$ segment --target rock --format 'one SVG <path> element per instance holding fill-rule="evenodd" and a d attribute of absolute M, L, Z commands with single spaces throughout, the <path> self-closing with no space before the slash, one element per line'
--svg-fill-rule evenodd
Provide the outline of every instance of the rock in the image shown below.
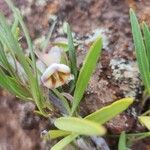
<path fill-rule="evenodd" d="M 134 124 L 134 120 L 133 118 L 128 116 L 125 114 L 121 114 L 117 116 L 113 118 L 113 119 L 106 123 L 106 128 L 107 126 L 108 131 L 114 134 L 119 134 L 123 131 L 127 132 L 131 131 L 132 128 Z"/>

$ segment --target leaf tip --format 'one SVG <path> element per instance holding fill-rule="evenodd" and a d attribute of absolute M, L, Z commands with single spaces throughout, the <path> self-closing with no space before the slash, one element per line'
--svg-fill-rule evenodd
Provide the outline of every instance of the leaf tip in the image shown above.
<path fill-rule="evenodd" d="M 129 98 L 125 98 L 126 102 L 128 102 L 129 106 L 130 105 L 134 102 L 134 98 L 130 97 Z"/>

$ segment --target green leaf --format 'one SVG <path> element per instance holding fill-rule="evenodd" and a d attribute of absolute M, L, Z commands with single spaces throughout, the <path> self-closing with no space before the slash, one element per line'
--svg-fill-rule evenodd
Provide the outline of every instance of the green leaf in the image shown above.
<path fill-rule="evenodd" d="M 48 131 L 48 133 L 44 136 L 44 140 L 45 139 L 49 140 L 58 138 L 67 136 L 71 134 L 71 132 L 60 130 L 52 130 Z"/>
<path fill-rule="evenodd" d="M 24 23 L 23 19 L 19 10 L 16 8 L 15 7 L 11 1 L 9 0 L 4 0 L 6 1 L 8 5 L 11 9 L 15 15 L 15 18 L 18 19 L 19 22 L 23 30 L 27 43 L 28 47 L 30 51 L 33 65 L 32 64 L 34 71 L 36 80 L 38 80 L 37 77 L 37 71 L 36 66 L 35 55 L 33 51 L 33 48 L 31 39 L 27 28 L 25 24 Z"/>
<path fill-rule="evenodd" d="M 102 124 L 106 122 L 107 121 L 108 121 L 123 111 L 128 108 L 131 103 L 132 105 L 133 99 L 131 98 L 125 98 L 123 99 L 122 99 L 118 101 L 114 102 L 114 103 L 99 110 L 91 114 L 84 118 L 84 119 L 93 121 L 99 124 Z M 71 142 L 78 136 L 79 136 L 80 132 L 79 134 L 75 134 L 77 135 L 65 145 L 63 145 L 64 147 Z M 64 125 L 63 125 L 64 127 L 63 128 L 66 126 Z M 73 123 L 76 124 L 76 122 Z M 72 128 L 72 127 L 73 126 L 69 127 Z M 74 133 L 73 135 L 75 135 Z"/>
<path fill-rule="evenodd" d="M 63 49 L 65 51 L 63 52 L 67 52 L 69 49 L 68 48 L 68 44 L 64 42 L 55 42 L 51 43 L 52 45 L 57 46 Z"/>
<path fill-rule="evenodd" d="M 7 56 L 6 51 L 5 49 L 4 51 L 4 48 L 1 43 L 0 41 L 0 60 L 1 66 L 5 71 L 6 69 L 8 73 L 13 77 L 15 77 L 18 82 L 21 82 L 21 78 L 20 77 L 17 73 L 17 66 L 15 58 L 12 56 L 14 54 L 11 55 L 10 53 L 10 57 L 8 58 L 7 58 L 6 54 Z M 11 56 L 12 58 L 13 59 L 15 66 L 14 67 L 9 63 L 8 59 L 11 59 L 10 58 Z"/>
<path fill-rule="evenodd" d="M 19 96 L 17 97 L 21 98 L 25 100 L 28 99 L 32 99 L 30 98 L 32 97 L 30 92 L 28 91 L 30 90 L 28 90 L 21 85 L 19 84 L 18 83 L 15 78 L 11 78 L 6 76 L 6 80 L 8 80 L 9 86 L 13 88 L 14 91 L 16 91 L 16 96 Z"/>
<path fill-rule="evenodd" d="M 106 131 L 105 128 L 98 124 L 94 122 L 92 122 L 88 120 L 79 118 L 71 117 L 63 117 L 56 119 L 56 121 L 54 123 L 56 127 L 62 130 L 67 131 L 73 132 L 77 133 L 81 135 L 104 135 Z"/>
<path fill-rule="evenodd" d="M 19 27 L 19 21 L 17 17 L 15 16 L 17 15 L 14 15 L 14 19 L 15 19 L 13 24 L 11 28 L 11 30 L 13 34 L 17 40 L 19 39 L 19 35 L 20 31 L 18 25 Z"/>
<path fill-rule="evenodd" d="M 74 99 L 72 107 L 72 115 L 78 106 L 81 100 L 86 89 L 91 76 L 96 67 L 96 64 L 100 55 L 101 55 L 102 45 L 102 39 L 100 38 L 98 38 L 92 45 L 88 53 L 89 54 L 87 54 L 82 67 L 80 71 L 79 76 L 77 81 L 76 86 L 74 93 Z"/>
<path fill-rule="evenodd" d="M 149 67 L 150 65 L 150 33 L 148 25 L 144 22 L 143 22 L 142 26 L 144 37 L 145 45 L 146 47 L 147 57 L 149 61 Z"/>
<path fill-rule="evenodd" d="M 117 115 L 124 111 L 126 109 L 133 103 L 133 99 L 131 98 L 126 98 L 119 100 L 113 103 L 112 104 L 102 108 L 99 110 L 98 110 L 95 112 L 85 117 L 85 119 L 87 119 L 93 121 L 97 123 L 103 124 L 105 123 L 116 116 Z"/>
<path fill-rule="evenodd" d="M 146 51 L 143 40 L 142 35 L 138 21 L 136 16 L 133 10 L 131 8 L 130 10 L 130 18 L 132 30 L 133 38 L 135 46 L 136 54 L 137 59 L 140 72 L 143 82 L 145 86 L 149 93 L 150 93 L 150 77 L 149 72 L 150 70 L 149 63 L 146 53 Z"/>
<path fill-rule="evenodd" d="M 19 45 L 18 41 L 15 38 L 12 33 L 10 27 L 7 23 L 5 18 L 0 12 L 0 39 L 1 43 L 5 44 L 8 48 L 9 49 L 14 53 L 20 63 L 25 71 L 27 75 L 30 85 L 31 90 L 32 92 L 33 98 L 36 102 L 37 105 L 40 110 L 42 108 L 40 107 L 42 104 L 37 103 L 37 96 L 34 95 L 37 93 L 36 87 L 38 86 L 35 86 L 35 76 L 34 78 L 32 70 L 30 66 L 26 60 L 26 58 L 23 52 L 23 51 Z"/>
<path fill-rule="evenodd" d="M 68 102 L 64 96 L 56 89 L 54 89 L 52 90 L 61 101 L 61 102 L 69 115 L 70 112 L 70 107 Z"/>
<path fill-rule="evenodd" d="M 24 23 L 23 19 L 18 9 L 14 9 L 16 8 L 10 5 L 11 8 L 17 16 L 21 26 L 25 35 L 29 50 L 30 50 L 32 61 L 34 73 L 33 75 L 33 79 L 31 78 L 29 78 L 31 88 L 33 97 L 39 110 L 42 111 L 40 112 L 44 114 L 42 115 L 46 115 L 46 113 L 43 109 L 44 105 L 44 100 L 45 102 L 44 96 L 42 92 L 41 87 L 39 85 L 38 80 L 37 69 L 36 64 L 35 55 L 33 51 L 33 48 L 31 39 L 27 28 Z"/>
<path fill-rule="evenodd" d="M 11 75 L 15 75 L 15 71 L 11 65 L 9 63 L 6 56 L 3 46 L 2 46 L 0 42 L 0 61 L 2 64 L 2 65 Z"/>
<path fill-rule="evenodd" d="M 45 40 L 42 44 L 42 50 L 45 52 L 49 44 L 50 40 L 51 37 L 54 30 L 55 26 L 57 22 L 57 18 L 53 18 L 53 23 L 50 29 L 49 30 L 49 31 Z"/>
<path fill-rule="evenodd" d="M 76 50 L 74 44 L 72 33 L 69 25 L 66 21 L 64 24 L 65 28 L 65 31 L 67 35 L 68 41 L 68 51 L 69 57 L 68 57 L 70 65 L 71 71 L 71 72 L 74 76 L 74 80 L 70 81 L 69 86 L 69 91 L 70 93 L 74 90 L 76 81 L 77 80 L 77 76 L 78 72 L 77 67 L 76 52 Z"/>
<path fill-rule="evenodd" d="M 14 8 L 16 7 L 11 7 L 12 10 L 16 15 L 23 30 L 24 34 L 25 35 L 29 50 L 30 50 L 31 56 L 32 59 L 34 72 L 37 77 L 37 71 L 36 66 L 35 55 L 33 51 L 32 41 L 31 40 L 27 27 L 25 25 L 22 17 L 19 10 L 17 9 Z"/>
<path fill-rule="evenodd" d="M 76 134 L 72 134 L 66 137 L 61 140 L 50 149 L 52 150 L 61 150 L 71 142 L 79 135 Z"/>
<path fill-rule="evenodd" d="M 150 129 L 150 116 L 142 116 L 138 117 L 138 118 L 141 124 L 145 126 L 149 131 Z"/>
<path fill-rule="evenodd" d="M 10 27 L 7 23 L 6 20 L 2 14 L 0 12 L 0 39 L 1 43 L 5 44 L 8 48 L 9 49 L 13 52 L 11 53 L 14 53 L 24 69 L 27 74 L 29 79 L 31 79 L 32 83 L 33 81 L 33 74 L 31 69 L 29 65 L 26 60 L 25 56 L 21 48 L 18 43 L 18 42 L 13 35 L 11 31 Z M 11 90 L 10 92 L 12 92 Z"/>
<path fill-rule="evenodd" d="M 25 59 L 24 53 L 23 52 L 19 45 L 17 40 L 14 37 L 12 33 L 10 28 L 7 23 L 6 20 L 2 14 L 0 14 L 0 39 L 1 43 L 5 44 L 8 48 L 9 49 L 12 51 L 13 54 L 14 52 L 17 57 L 19 61 L 25 70 L 28 74 L 33 75 Z"/>
<path fill-rule="evenodd" d="M 72 33 L 70 27 L 68 23 L 66 23 L 66 25 L 67 29 L 66 27 L 67 31 L 68 43 L 69 55 L 69 59 L 71 62 L 71 70 L 75 77 L 75 81 L 76 81 L 77 73 L 77 67 L 76 56 L 76 52 L 73 41 Z"/>
<path fill-rule="evenodd" d="M 33 50 L 31 39 L 29 35 L 29 33 L 24 23 L 21 15 L 18 9 L 15 8 L 13 4 L 10 0 L 4 0 L 6 1 L 8 5 L 14 13 L 19 21 L 20 24 L 22 28 L 25 35 L 27 41 L 28 47 L 30 51 L 32 59 L 32 63 L 31 67 L 27 60 L 21 48 L 18 43 L 18 42 L 14 37 L 10 30 L 4 17 L 1 14 L 0 24 L 2 27 L 0 34 L 1 36 L 1 33 L 4 34 L 1 39 L 3 43 L 3 40 L 6 45 L 7 45 L 10 50 L 11 48 L 13 52 L 15 52 L 16 57 L 17 55 L 18 60 L 24 69 L 27 75 L 29 84 L 33 98 L 38 108 L 44 116 L 46 113 L 43 108 L 44 108 L 44 103 L 45 99 L 43 95 L 42 91 L 38 83 L 37 68 L 36 69 L 35 56 Z M 8 34 L 5 34 L 6 33 Z M 32 67 L 34 68 L 31 68 Z"/>
<path fill-rule="evenodd" d="M 19 84 L 18 83 L 15 78 L 12 78 L 8 76 L 0 69 L 0 86 L 1 86 L 9 91 L 13 94 L 20 98 L 25 99 L 23 100 L 31 99 L 31 95 L 29 91 L 24 87 Z"/>
<path fill-rule="evenodd" d="M 133 133 L 127 134 L 127 138 L 131 140 L 127 142 L 129 143 L 130 146 L 130 142 L 131 144 L 134 140 L 134 142 L 140 140 L 141 140 L 147 137 L 150 137 L 150 132 L 142 132 L 138 133 Z"/>
<path fill-rule="evenodd" d="M 27 28 L 25 25 L 21 15 L 20 11 L 16 8 L 15 7 L 11 1 L 9 0 L 5 0 L 9 7 L 10 7 L 14 14 L 16 19 L 18 19 L 19 22 L 22 28 L 25 35 L 26 40 L 28 45 L 28 47 L 30 51 L 31 55 L 34 68 L 33 67 L 35 74 L 36 72 L 36 67 L 35 56 L 33 50 L 32 42 Z"/>
<path fill-rule="evenodd" d="M 127 150 L 126 143 L 126 135 L 124 131 L 121 133 L 119 140 L 118 149 L 119 150 Z"/>

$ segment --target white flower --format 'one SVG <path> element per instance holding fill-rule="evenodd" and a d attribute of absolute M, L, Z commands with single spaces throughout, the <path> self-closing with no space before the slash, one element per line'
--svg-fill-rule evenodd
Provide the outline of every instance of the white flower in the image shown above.
<path fill-rule="evenodd" d="M 69 67 L 63 64 L 60 64 L 54 63 L 48 67 L 43 74 L 41 78 L 41 80 L 44 86 L 46 86 L 46 87 L 51 89 L 56 88 L 63 85 L 64 84 L 65 84 L 74 79 L 74 76 L 72 75 Z"/>
<path fill-rule="evenodd" d="M 40 52 L 36 52 L 36 54 L 38 57 L 39 58 L 37 62 L 37 65 L 38 69 L 44 74 L 42 74 L 40 82 L 45 86 L 48 88 L 53 89 L 68 83 L 70 81 L 74 79 L 74 77 L 71 73 L 71 71 L 69 67 L 67 65 L 63 64 L 60 63 L 61 58 L 63 54 L 62 50 L 59 47 L 55 46 L 53 47 L 52 47 L 50 51 L 47 53 Z"/>

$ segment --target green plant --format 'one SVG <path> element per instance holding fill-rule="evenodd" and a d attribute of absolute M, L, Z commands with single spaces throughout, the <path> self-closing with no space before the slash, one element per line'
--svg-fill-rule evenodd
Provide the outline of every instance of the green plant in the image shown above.
<path fill-rule="evenodd" d="M 55 125 L 59 130 L 55 130 L 55 133 L 53 130 L 48 132 L 48 135 L 50 139 L 54 137 L 58 138 L 58 137 L 66 136 L 61 140 L 50 150 L 57 150 L 62 149 L 80 135 L 102 135 L 105 133 L 105 129 L 100 126 L 101 125 L 112 119 L 114 117 L 119 114 L 126 109 L 133 103 L 133 99 L 131 98 L 125 98 L 120 100 L 119 100 L 110 105 L 103 108 L 89 115 L 82 119 L 80 119 L 72 117 L 64 117 L 56 119 L 56 120 L 54 123 Z M 66 132 L 64 135 L 60 134 L 60 136 L 58 136 L 58 131 L 61 132 L 62 128 L 64 133 L 65 130 Z M 90 129 L 89 130 L 90 125 L 92 128 Z M 68 123 L 69 127 L 67 125 Z M 96 133 L 93 132 L 97 131 L 96 132 Z M 57 124 L 60 123 L 59 125 Z M 86 134 L 85 132 L 86 130 Z M 70 131 L 70 135 L 69 133 Z M 93 124 L 93 127 L 92 126 Z M 57 134 L 57 137 L 56 135 Z"/>
<path fill-rule="evenodd" d="M 150 31 L 148 25 L 144 22 L 142 22 L 141 27 L 139 24 L 136 16 L 133 10 L 131 8 L 130 11 L 130 16 L 132 31 L 133 37 L 136 53 L 137 60 L 141 77 L 144 85 L 145 87 L 145 89 L 142 106 L 146 103 L 145 102 L 150 95 Z M 139 117 L 139 121 L 144 125 L 150 130 L 150 117 L 148 116 L 144 116 L 149 114 L 150 110 L 147 110 L 146 112 Z"/>
<path fill-rule="evenodd" d="M 49 32 L 47 37 L 40 47 L 41 52 L 33 49 L 33 44 L 30 37 L 27 29 L 24 23 L 21 15 L 18 9 L 14 6 L 10 0 L 5 0 L 13 12 L 14 16 L 14 23 L 10 25 L 7 22 L 4 16 L 0 13 L 0 85 L 21 99 L 35 102 L 37 108 L 36 112 L 41 115 L 46 117 L 50 117 L 50 112 L 53 111 L 53 107 L 54 103 L 51 102 L 56 99 L 59 103 L 60 114 L 64 117 L 56 118 L 54 124 L 57 130 L 50 130 L 43 138 L 49 139 L 53 139 L 63 137 L 52 149 L 53 150 L 58 150 L 64 148 L 68 144 L 80 136 L 103 136 L 106 132 L 104 124 L 129 107 L 133 102 L 133 98 L 126 98 L 119 100 L 108 106 L 102 108 L 83 118 L 80 115 L 78 109 L 82 100 L 90 79 L 96 67 L 97 62 L 102 51 L 102 40 L 100 37 L 93 43 L 88 52 L 83 63 L 83 65 L 79 71 L 77 67 L 76 51 L 72 34 L 69 24 L 66 24 L 65 31 L 67 35 L 68 39 L 68 43 L 62 43 L 52 42 L 52 45 L 57 45 L 64 49 L 63 55 L 60 56 L 58 61 L 56 57 L 57 62 L 52 62 L 42 59 L 48 57 L 49 59 L 53 57 L 44 53 L 49 43 L 50 38 L 56 22 L 56 19 L 53 25 Z M 19 41 L 19 34 L 22 30 L 27 41 L 28 49 L 30 54 L 28 56 L 23 50 Z M 46 67 L 44 73 L 37 67 L 35 54 L 42 60 Z M 66 97 L 61 93 L 66 92 L 71 98 L 72 96 L 73 101 L 69 101 L 67 97 Z M 47 93 L 43 91 L 41 83 L 39 81 L 39 76 L 42 82 L 42 83 L 47 89 Z M 67 86 L 61 86 L 66 83 L 70 83 Z M 49 55 L 53 55 L 52 51 Z M 49 99 L 47 94 L 48 93 L 49 95 Z M 60 55 L 60 52 L 57 53 Z"/>
<path fill-rule="evenodd" d="M 118 149 L 119 150 L 126 150 L 127 149 L 126 144 L 126 135 L 124 131 L 121 133 L 119 140 Z"/>
<path fill-rule="evenodd" d="M 123 131 L 120 135 L 118 145 L 118 150 L 130 150 L 130 146 L 131 147 L 133 143 L 138 142 L 136 141 L 141 140 L 150 136 L 150 132 L 135 133 L 128 133 L 128 134 Z M 112 135 L 115 136 L 119 136 L 117 135 Z"/>
<path fill-rule="evenodd" d="M 0 70 L 1 74 L 0 83 L 3 87 L 7 89 L 18 97 L 22 99 L 29 100 L 31 100 L 35 102 L 41 114 L 45 115 L 46 117 L 47 113 L 45 109 L 48 105 L 46 107 L 45 102 L 46 100 L 41 89 L 41 88 L 38 83 L 37 70 L 35 63 L 35 58 L 34 54 L 31 40 L 27 29 L 23 21 L 20 13 L 18 9 L 15 8 L 11 2 L 12 1 L 6 1 L 9 5 L 14 13 L 14 16 L 15 20 L 13 25 L 11 26 L 8 24 L 5 18 L 1 13 L 0 16 L 0 44 L 1 52 L 0 50 L 1 55 L 0 59 L 1 63 L 1 67 Z M 18 30 L 18 26 L 19 24 L 23 31 L 26 38 L 27 43 L 31 56 L 32 60 L 29 59 L 29 57 L 26 57 L 21 46 L 18 41 L 17 30 Z M 21 70 L 24 77 L 20 77 L 22 76 L 20 74 Z M 13 63 L 9 63 L 9 59 L 13 61 Z"/>
<path fill-rule="evenodd" d="M 149 50 L 150 52 L 149 45 L 149 30 L 147 25 L 144 21 L 142 24 L 142 25 L 141 29 L 140 26 L 138 22 L 137 18 L 133 10 L 131 8 L 130 13 L 130 17 L 132 30 L 134 43 L 135 45 L 136 55 L 138 63 L 139 69 L 141 76 L 143 82 L 145 87 L 146 93 L 147 91 L 149 95 L 150 93 L 150 75 L 149 77 L 150 72 L 149 56 Z M 142 27 L 142 32 L 141 30 Z M 142 33 L 143 30 L 143 35 Z"/>

